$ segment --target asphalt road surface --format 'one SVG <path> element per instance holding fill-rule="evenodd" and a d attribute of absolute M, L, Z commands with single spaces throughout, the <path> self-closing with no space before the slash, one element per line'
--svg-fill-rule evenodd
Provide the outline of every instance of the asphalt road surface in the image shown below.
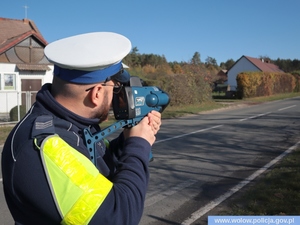
<path fill-rule="evenodd" d="M 214 209 L 236 193 L 279 160 L 287 150 L 291 150 L 300 140 L 300 97 L 261 104 L 237 106 L 233 108 L 218 110 L 176 119 L 163 120 L 163 124 L 153 147 L 154 161 L 150 163 L 151 175 L 145 205 L 144 213 L 140 225 L 191 225 L 207 224 L 207 215 L 214 213 Z M 0 224 L 12 225 L 13 223 L 6 206 L 3 196 L 3 190 L 0 189 Z"/>

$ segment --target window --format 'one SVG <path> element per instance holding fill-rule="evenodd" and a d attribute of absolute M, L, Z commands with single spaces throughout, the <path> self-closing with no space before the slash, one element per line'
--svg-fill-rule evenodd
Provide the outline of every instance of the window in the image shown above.
<path fill-rule="evenodd" d="M 16 90 L 16 74 L 10 73 L 12 74 L 8 73 L 4 73 L 3 75 L 4 85 L 3 89 L 6 90 Z"/>

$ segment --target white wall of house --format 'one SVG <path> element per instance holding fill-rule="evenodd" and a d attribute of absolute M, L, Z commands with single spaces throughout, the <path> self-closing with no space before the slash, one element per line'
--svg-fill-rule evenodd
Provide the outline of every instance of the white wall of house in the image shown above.
<path fill-rule="evenodd" d="M 228 85 L 230 86 L 230 90 L 235 91 L 237 87 L 237 85 L 236 78 L 239 73 L 249 71 L 261 71 L 247 59 L 244 57 L 242 57 L 237 63 L 233 65 L 233 67 L 229 69 L 227 73 L 228 79 Z"/>
<path fill-rule="evenodd" d="M 41 79 L 42 85 L 46 83 L 51 83 L 53 75 L 53 66 L 49 65 L 50 70 L 45 72 L 41 72 L 35 71 L 36 72 L 22 71 L 18 71 L 16 64 L 4 63 L 0 63 L 0 114 L 8 114 L 11 109 L 17 105 L 21 104 L 21 79 Z"/>

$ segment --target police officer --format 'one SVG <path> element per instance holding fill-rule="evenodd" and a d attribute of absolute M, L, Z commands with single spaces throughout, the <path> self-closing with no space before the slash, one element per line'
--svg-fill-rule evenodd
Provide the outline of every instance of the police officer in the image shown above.
<path fill-rule="evenodd" d="M 150 113 L 137 125 L 132 128 L 124 129 L 122 133 L 108 144 L 101 141 L 97 143 L 95 158 L 91 155 L 84 142 L 83 130 L 88 127 L 92 133 L 97 132 L 101 129 L 98 124 L 107 119 L 112 100 L 113 92 L 122 88 L 122 84 L 129 81 L 129 73 L 123 69 L 122 59 L 130 52 L 131 44 L 127 38 L 119 34 L 108 32 L 97 32 L 78 35 L 53 42 L 45 47 L 45 54 L 49 61 L 54 64 L 54 75 L 52 84 L 45 84 L 37 94 L 36 101 L 23 119 L 17 124 L 8 137 L 4 146 L 2 156 L 2 167 L 4 191 L 6 200 L 16 225 L 23 225 L 88 224 L 93 225 L 108 224 L 138 224 L 142 215 L 147 186 L 149 178 L 148 164 L 151 148 L 161 124 L 161 114 L 155 111 Z"/>

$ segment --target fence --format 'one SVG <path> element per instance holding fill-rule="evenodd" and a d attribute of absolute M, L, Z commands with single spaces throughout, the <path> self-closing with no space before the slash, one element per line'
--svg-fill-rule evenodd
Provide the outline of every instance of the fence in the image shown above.
<path fill-rule="evenodd" d="M 2 125 L 4 123 L 15 122 L 17 121 L 10 121 L 10 111 L 15 107 L 17 107 L 18 115 L 18 120 L 19 122 L 22 116 L 21 113 L 21 106 L 25 108 L 26 112 L 27 112 L 35 101 L 37 91 L 23 91 L 21 92 L 0 92 L 0 100 L 1 104 L 0 105 L 0 121 Z"/>

